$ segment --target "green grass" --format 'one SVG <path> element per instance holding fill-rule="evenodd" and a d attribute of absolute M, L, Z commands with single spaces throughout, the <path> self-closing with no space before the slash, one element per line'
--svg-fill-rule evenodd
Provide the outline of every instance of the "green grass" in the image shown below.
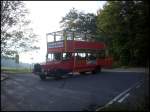
<path fill-rule="evenodd" d="M 33 71 L 31 69 L 27 68 L 13 68 L 5 67 L 1 67 L 1 72 L 8 73 L 31 73 Z"/>

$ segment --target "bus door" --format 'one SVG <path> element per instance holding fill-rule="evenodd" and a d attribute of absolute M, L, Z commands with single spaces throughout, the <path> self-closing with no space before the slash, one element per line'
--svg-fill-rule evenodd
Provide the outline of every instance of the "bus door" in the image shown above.
<path fill-rule="evenodd" d="M 86 67 L 86 57 L 85 53 L 75 53 L 74 66 L 75 71 L 79 72 L 84 70 Z"/>

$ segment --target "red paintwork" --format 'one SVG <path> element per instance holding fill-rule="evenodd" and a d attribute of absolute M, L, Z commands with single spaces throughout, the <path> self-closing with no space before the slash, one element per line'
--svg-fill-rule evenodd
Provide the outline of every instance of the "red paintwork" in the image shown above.
<path fill-rule="evenodd" d="M 48 70 L 61 69 L 71 71 L 73 67 L 73 61 L 74 63 L 73 59 L 71 60 L 60 61 L 56 61 L 46 62 L 48 63 L 41 65 L 45 68 L 44 69 Z"/>
<path fill-rule="evenodd" d="M 68 52 L 75 52 L 75 50 L 80 49 L 87 49 L 94 50 L 105 49 L 106 47 L 106 45 L 104 43 L 100 42 L 91 42 L 79 41 L 67 40 L 66 42 L 66 50 L 65 47 L 64 48 L 65 44 L 65 42 L 63 47 L 53 48 L 48 48 L 48 52 L 50 53 L 51 52 L 65 52 L 65 50 Z"/>
<path fill-rule="evenodd" d="M 78 49 L 89 49 L 93 50 L 100 49 L 104 49 L 105 48 L 105 44 L 101 42 L 89 42 L 79 41 L 75 41 L 75 48 Z M 73 41 L 70 42 L 72 46 L 73 42 Z"/>
<path fill-rule="evenodd" d="M 74 61 L 74 58 L 73 58 L 69 60 L 55 61 L 47 62 L 47 63 L 42 65 L 45 70 L 48 70 L 61 69 L 69 71 L 79 72 L 84 71 L 90 71 L 95 69 L 95 67 L 99 66 L 103 68 L 111 68 L 112 66 L 112 58 L 98 59 L 97 59 L 95 64 L 87 64 L 87 60 L 83 59 L 82 60 L 78 60 Z"/>

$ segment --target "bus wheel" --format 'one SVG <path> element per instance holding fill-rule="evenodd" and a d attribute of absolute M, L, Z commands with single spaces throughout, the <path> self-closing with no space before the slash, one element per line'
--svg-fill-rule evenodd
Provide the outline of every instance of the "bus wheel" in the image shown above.
<path fill-rule="evenodd" d="M 98 71 L 96 70 L 94 70 L 93 69 L 92 74 L 94 74 Z"/>
<path fill-rule="evenodd" d="M 96 68 L 96 69 L 92 71 L 92 74 L 100 73 L 101 71 L 101 67 L 99 68 L 100 67 Z"/>
<path fill-rule="evenodd" d="M 46 78 L 47 77 L 43 74 L 41 75 L 40 76 L 41 80 L 45 80 Z"/>
<path fill-rule="evenodd" d="M 85 72 L 80 72 L 80 74 L 85 74 Z"/>
<path fill-rule="evenodd" d="M 63 78 L 61 77 L 54 77 L 55 80 L 59 80 Z"/>
<path fill-rule="evenodd" d="M 101 72 L 101 66 L 99 69 L 99 72 Z"/>

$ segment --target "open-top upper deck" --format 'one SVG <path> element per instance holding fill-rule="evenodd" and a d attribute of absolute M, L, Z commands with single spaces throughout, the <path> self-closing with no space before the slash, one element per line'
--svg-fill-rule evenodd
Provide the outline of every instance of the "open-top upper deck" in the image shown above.
<path fill-rule="evenodd" d="M 102 42 L 97 42 L 93 41 L 91 37 L 92 37 L 92 35 L 85 33 L 68 32 L 66 31 L 60 31 L 58 32 L 48 33 L 47 36 L 47 51 L 48 53 L 53 52 L 75 52 L 79 51 L 78 52 L 82 51 L 86 52 L 93 51 L 101 50 L 105 49 L 106 45 Z M 49 36 L 50 34 L 50 37 L 48 37 Z M 50 43 L 49 41 L 50 39 Z"/>
<path fill-rule="evenodd" d="M 69 52 L 84 51 L 84 52 L 88 51 L 86 52 L 90 51 L 94 51 L 106 49 L 104 48 L 106 47 L 104 43 L 100 42 L 90 42 L 82 41 L 70 40 L 66 40 L 66 42 L 62 40 L 63 41 L 49 42 L 48 43 L 48 52 Z"/>

